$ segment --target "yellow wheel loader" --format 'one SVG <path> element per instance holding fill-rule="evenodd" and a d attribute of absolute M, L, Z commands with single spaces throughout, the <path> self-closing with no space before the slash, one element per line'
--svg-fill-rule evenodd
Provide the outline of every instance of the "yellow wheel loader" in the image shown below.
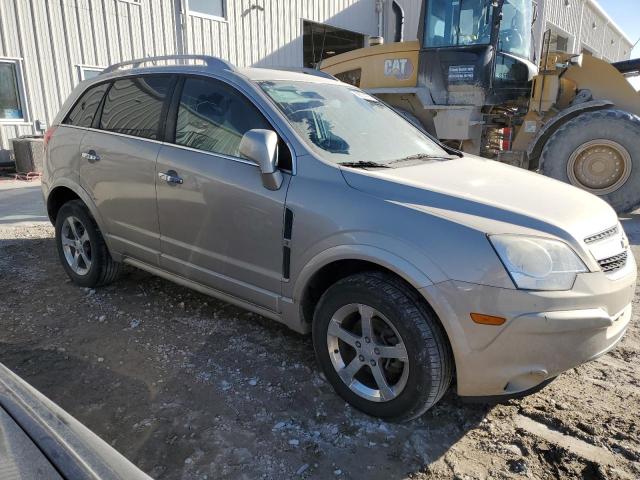
<path fill-rule="evenodd" d="M 478 154 L 539 172 L 582 188 L 602 197 L 618 211 L 629 211 L 640 204 L 640 96 L 623 75 L 640 69 L 639 61 L 621 62 L 613 65 L 590 56 L 549 52 L 550 32 L 545 35 L 540 61 L 536 60 L 532 39 L 534 12 L 531 0 L 424 0 L 417 41 L 403 42 L 401 33 L 402 17 L 397 22 L 396 42 L 356 50 L 325 59 L 320 66 L 321 70 L 371 93 L 392 106 L 418 127 L 449 145 L 469 153 Z"/>

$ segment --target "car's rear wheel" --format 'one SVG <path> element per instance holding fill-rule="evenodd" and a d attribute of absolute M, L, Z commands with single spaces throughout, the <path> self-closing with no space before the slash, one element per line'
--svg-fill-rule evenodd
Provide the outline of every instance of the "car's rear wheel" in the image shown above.
<path fill-rule="evenodd" d="M 73 200 L 64 204 L 60 209 L 56 218 L 56 244 L 61 263 L 67 274 L 73 282 L 81 286 L 90 288 L 108 284 L 116 278 L 120 270 L 120 264 L 114 261 L 109 253 L 103 238 L 92 216 L 82 201 L 78 200 Z"/>
<path fill-rule="evenodd" d="M 397 421 L 405 421 L 418 417 L 437 402 L 447 390 L 453 374 L 453 360 L 449 345 L 438 319 L 419 296 L 401 281 L 383 273 L 371 272 L 354 275 L 338 281 L 325 292 L 318 303 L 314 317 L 313 340 L 317 359 L 327 378 L 339 395 L 355 407 L 371 415 Z"/>

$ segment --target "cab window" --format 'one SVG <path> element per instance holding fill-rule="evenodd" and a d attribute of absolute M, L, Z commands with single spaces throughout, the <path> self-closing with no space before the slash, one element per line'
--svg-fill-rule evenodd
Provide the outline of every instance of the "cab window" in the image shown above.
<path fill-rule="evenodd" d="M 491 37 L 491 21 L 493 13 L 493 3 L 489 0 L 460 0 L 456 1 L 446 0 L 428 0 L 427 5 L 427 10 L 425 18 L 424 41 L 426 47 L 447 47 L 465 45 L 476 45 L 489 44 Z"/>

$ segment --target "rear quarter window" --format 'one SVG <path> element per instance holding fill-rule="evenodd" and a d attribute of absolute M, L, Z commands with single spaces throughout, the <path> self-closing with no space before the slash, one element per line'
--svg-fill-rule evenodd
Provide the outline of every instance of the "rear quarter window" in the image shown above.
<path fill-rule="evenodd" d="M 68 114 L 62 124 L 91 128 L 95 114 L 109 85 L 107 82 L 99 85 L 89 88 L 80 98 Z"/>

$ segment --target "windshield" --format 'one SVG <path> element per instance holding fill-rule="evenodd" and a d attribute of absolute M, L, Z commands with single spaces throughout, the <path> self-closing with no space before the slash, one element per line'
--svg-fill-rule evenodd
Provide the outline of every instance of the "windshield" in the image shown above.
<path fill-rule="evenodd" d="M 336 163 L 350 163 L 367 162 L 361 166 L 387 165 L 411 157 L 418 159 L 424 157 L 446 157 L 447 153 L 418 129 L 377 99 L 358 89 L 346 85 L 331 83 L 319 83 L 269 81 L 260 83 L 261 87 L 284 114 L 295 129 L 318 154 L 325 160 Z"/>
<path fill-rule="evenodd" d="M 500 25 L 498 50 L 522 57 L 527 59 L 531 58 L 532 37 L 531 32 L 532 27 L 533 9 L 531 0 L 505 0 L 502 11 L 502 19 Z"/>
<path fill-rule="evenodd" d="M 443 47 L 452 46 L 489 44 L 491 40 L 491 29 L 493 9 L 491 0 L 462 0 L 458 2 L 449 0 L 429 0 L 425 21 L 426 25 L 424 37 L 425 47 Z"/>

